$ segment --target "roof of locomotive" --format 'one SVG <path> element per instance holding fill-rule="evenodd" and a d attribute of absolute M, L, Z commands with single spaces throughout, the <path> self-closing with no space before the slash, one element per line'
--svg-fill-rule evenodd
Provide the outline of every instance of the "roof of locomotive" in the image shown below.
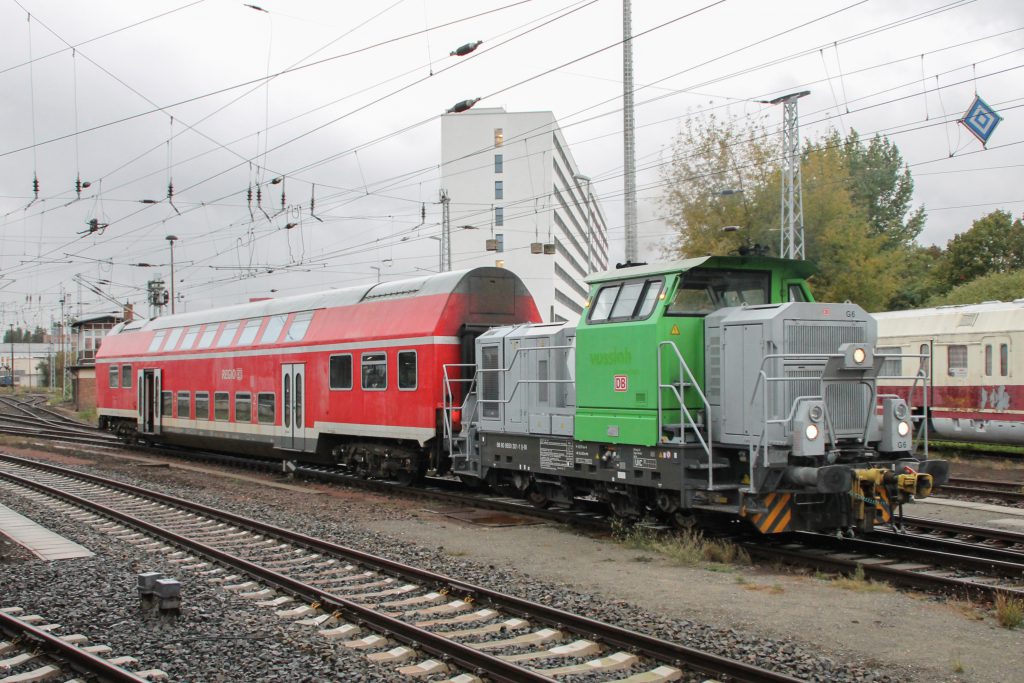
<path fill-rule="evenodd" d="M 735 268 L 783 271 L 787 277 L 798 277 L 805 278 L 816 272 L 816 266 L 811 262 L 760 256 L 705 256 L 695 258 L 612 269 L 593 273 L 586 278 L 586 283 L 593 283 L 683 272 L 703 267 L 712 268 Z"/>
<path fill-rule="evenodd" d="M 1024 298 L 1010 302 L 987 302 L 979 304 L 951 305 L 932 308 L 887 312 L 874 314 L 879 324 L 879 337 L 905 336 L 910 337 L 922 337 L 936 334 L 1006 332 L 1024 330 Z"/>
<path fill-rule="evenodd" d="M 287 297 L 270 299 L 199 311 L 159 317 L 151 320 L 135 321 L 115 328 L 113 334 L 122 331 L 155 330 L 284 314 L 295 312 L 354 305 L 363 302 L 454 293 L 472 276 L 509 278 L 519 281 L 518 275 L 506 269 L 495 267 L 476 268 L 373 284 L 366 284 Z M 526 291 L 525 285 L 520 284 L 521 290 Z"/>

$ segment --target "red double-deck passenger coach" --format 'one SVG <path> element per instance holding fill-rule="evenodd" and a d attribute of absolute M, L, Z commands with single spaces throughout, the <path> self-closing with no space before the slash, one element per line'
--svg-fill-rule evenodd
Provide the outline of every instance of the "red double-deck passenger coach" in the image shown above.
<path fill-rule="evenodd" d="M 99 424 L 128 437 L 188 446 L 349 465 L 370 475 L 413 476 L 442 455 L 439 447 L 443 398 L 443 365 L 473 362 L 473 340 L 490 326 L 540 321 L 533 299 L 518 276 L 502 268 L 479 268 L 399 281 L 367 285 L 121 324 L 109 333 L 96 356 Z"/>

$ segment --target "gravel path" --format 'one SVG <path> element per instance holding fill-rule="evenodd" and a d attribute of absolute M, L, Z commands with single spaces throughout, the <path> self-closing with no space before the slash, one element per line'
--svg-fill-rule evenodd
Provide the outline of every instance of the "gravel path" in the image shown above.
<path fill-rule="evenodd" d="M 308 492 L 170 468 L 154 468 L 108 458 L 104 465 L 122 479 L 330 539 L 340 543 L 597 618 L 819 681 L 1013 681 L 1024 664 L 1022 634 L 997 628 L 991 620 L 977 621 L 972 610 L 898 592 L 862 593 L 847 591 L 809 576 L 738 568 L 720 571 L 673 566 L 664 559 L 547 525 L 489 528 L 468 525 L 428 511 L 423 503 L 315 485 Z M 176 680 L 284 680 L 276 670 L 266 668 L 282 652 L 296 651 L 283 659 L 286 672 L 303 671 L 309 679 L 345 670 L 345 680 L 370 680 L 363 662 L 321 657 L 300 629 L 268 622 L 249 603 L 199 585 L 194 596 L 186 586 L 188 612 L 174 628 L 178 634 L 188 624 L 189 633 L 162 644 L 148 665 L 166 669 Z M 100 571 L 81 584 L 104 595 L 90 602 L 91 610 L 118 612 L 108 619 L 91 613 L 92 622 L 118 625 L 122 637 L 155 642 L 137 628 L 134 558 L 120 557 L 132 551 L 122 548 L 109 555 L 74 563 L 94 563 L 125 577 L 121 582 L 100 579 Z M 73 592 L 72 565 L 66 562 L 53 569 L 35 568 L 16 583 L 21 594 L 39 599 L 53 591 L 51 580 Z M 94 550 L 89 534 L 64 521 L 35 518 Z M 243 638 L 229 643 L 210 639 L 227 631 Z M 6 585 L 10 568 L 0 565 L 0 575 Z M 240 676 L 217 679 L 218 670 Z M 254 635 L 273 636 L 267 640 L 251 640 Z"/>

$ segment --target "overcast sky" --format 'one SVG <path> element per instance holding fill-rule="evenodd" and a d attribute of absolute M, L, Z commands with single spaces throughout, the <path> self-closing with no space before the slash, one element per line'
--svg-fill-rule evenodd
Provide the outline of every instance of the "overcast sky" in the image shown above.
<path fill-rule="evenodd" d="M 254 0 L 259 10 L 233 0 L 44 2 L 40 0 L 0 0 L 4 40 L 0 42 L 0 298 L 4 324 L 47 324 L 58 315 L 62 290 L 73 314 L 112 308 L 74 278 L 145 310 L 143 287 L 157 273 L 169 278 L 168 234 L 175 235 L 176 286 L 188 310 L 363 282 L 404 277 L 436 266 L 440 143 L 440 114 L 461 99 L 481 97 L 480 106 L 554 111 L 582 173 L 591 176 L 610 223 L 613 261 L 622 255 L 621 0 L 382 0 L 378 2 Z M 921 242 L 942 244 L 974 219 L 1000 207 L 1020 216 L 1024 202 L 1024 77 L 1024 4 L 1013 0 L 633 1 L 633 18 L 641 258 L 658 258 L 658 245 L 670 236 L 660 218 L 661 168 L 683 119 L 704 111 L 753 118 L 777 133 L 782 111 L 755 101 L 809 88 L 800 104 L 801 136 L 817 138 L 831 127 L 891 135 L 915 175 L 915 201 L 929 212 Z M 958 123 L 976 93 L 1004 115 L 986 150 Z M 485 41 L 469 58 L 449 57 L 460 44 Z M 87 233 L 92 219 L 108 226 L 100 233 Z M 75 176 L 91 184 L 76 198 Z M 34 173 L 40 181 L 39 199 L 31 192 Z M 455 268 L 472 254 L 454 254 Z M 166 199 L 173 180 L 173 207 Z"/>

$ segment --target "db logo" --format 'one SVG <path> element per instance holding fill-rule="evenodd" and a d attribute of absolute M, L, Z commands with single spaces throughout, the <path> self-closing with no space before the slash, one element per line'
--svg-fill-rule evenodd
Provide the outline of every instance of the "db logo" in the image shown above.
<path fill-rule="evenodd" d="M 614 392 L 628 392 L 628 375 L 614 375 Z"/>

